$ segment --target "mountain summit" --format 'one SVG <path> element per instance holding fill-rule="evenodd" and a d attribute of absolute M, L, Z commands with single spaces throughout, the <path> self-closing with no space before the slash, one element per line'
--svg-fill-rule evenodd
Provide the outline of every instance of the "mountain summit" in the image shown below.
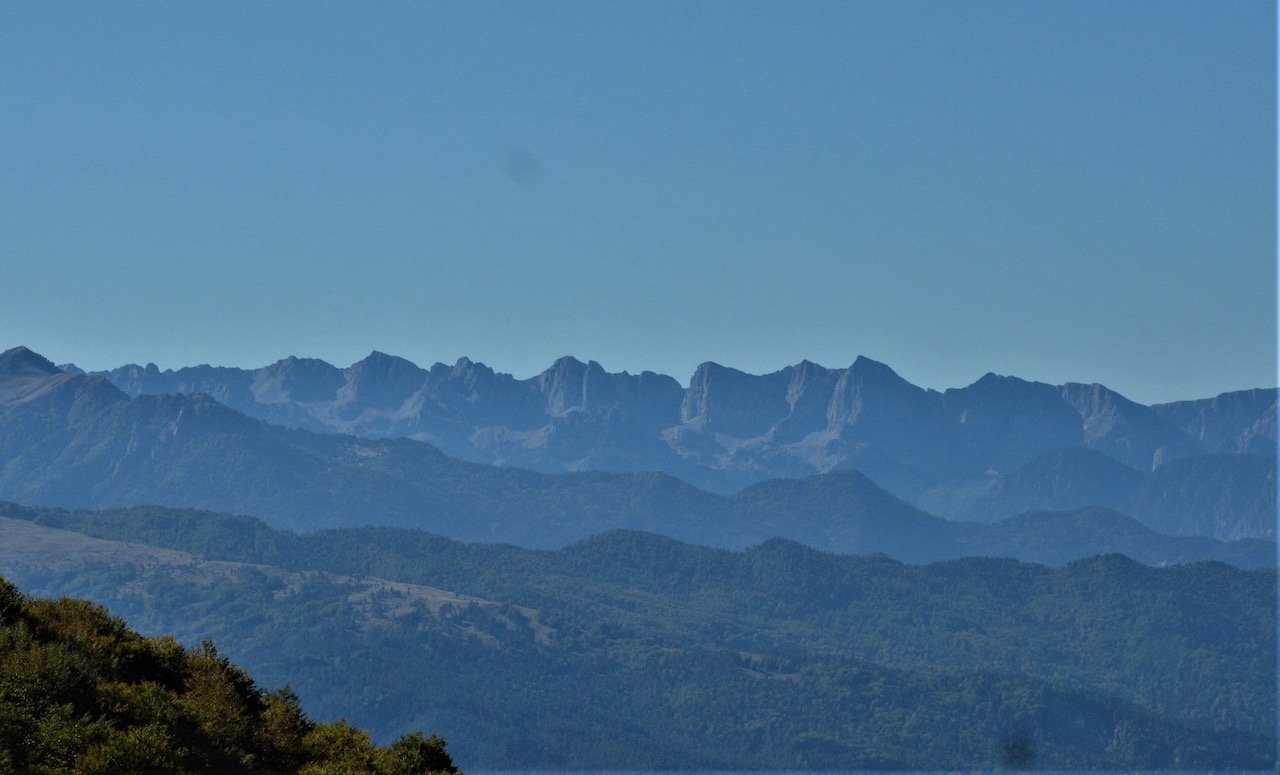
<path fill-rule="evenodd" d="M 27 375 L 51 375 L 63 372 L 47 359 L 24 346 L 19 346 L 0 353 L 0 378 L 9 378 Z"/>

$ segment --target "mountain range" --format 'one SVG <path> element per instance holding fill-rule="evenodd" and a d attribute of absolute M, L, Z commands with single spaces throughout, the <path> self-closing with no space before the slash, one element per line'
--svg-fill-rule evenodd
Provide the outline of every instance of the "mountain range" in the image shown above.
<path fill-rule="evenodd" d="M 376 422 L 405 409 L 405 389 L 425 373 L 398 359 L 373 358 L 344 371 L 307 361 L 311 378 L 251 381 L 251 395 L 277 397 L 247 404 L 214 385 L 145 392 L 17 348 L 0 354 L 0 499 L 0 528 L 0 572 L 36 594 L 84 596 L 110 606 L 146 633 L 172 632 L 189 645 L 211 635 L 264 681 L 292 680 L 309 714 L 351 717 L 385 740 L 419 727 L 444 731 L 462 760 L 489 767 L 946 768 L 1272 769 L 1275 761 L 1275 501 L 1274 390 L 1230 394 L 1209 400 L 1144 408 L 1098 386 L 1051 386 L 991 375 L 969 387 L 940 393 L 912 387 L 869 360 L 837 373 L 808 364 L 760 378 L 710 366 L 679 397 L 672 426 L 667 377 L 612 375 L 586 364 L 581 379 L 519 381 L 489 372 L 507 391 L 428 398 L 425 381 L 409 393 L 473 452 L 528 432 L 520 449 L 539 462 L 470 459 Z M 665 455 L 671 470 L 641 470 Z"/>
<path fill-rule="evenodd" d="M 532 547 L 557 547 L 612 528 L 644 530 L 710 546 L 744 548 L 773 537 L 790 538 L 831 552 L 882 552 L 913 562 L 989 552 L 1041 560 L 1026 547 L 1045 547 L 1051 518 L 1022 520 L 1023 538 L 996 539 L 1007 523 L 992 528 L 944 520 L 902 501 L 854 469 L 840 469 L 804 478 L 763 481 L 731 495 L 706 492 L 663 473 L 625 474 L 590 472 L 552 474 L 459 461 L 422 442 L 408 439 L 374 439 L 280 427 L 250 418 L 202 393 L 128 396 L 101 376 L 69 373 L 27 349 L 0 354 L 0 497 L 24 503 L 83 508 L 152 504 L 254 514 L 277 526 L 304 529 L 372 524 L 423 528 L 460 540 L 509 542 Z M 1046 466 L 1049 478 L 1071 475 L 1083 482 L 1079 495 L 1036 500 L 1037 486 L 1015 481 L 997 491 L 1003 511 L 1054 511 L 1122 504 L 1151 531 L 1233 540 L 1274 536 L 1274 471 L 1265 458 L 1244 455 L 1183 458 L 1131 479 L 1113 476 L 1111 459 L 1086 448 Z M 1102 551 L 1136 551 L 1154 563 L 1213 557 L 1257 557 L 1266 552 L 1263 544 L 1143 541 L 1143 527 L 1112 511 L 1094 508 L 1078 518 L 1096 526 L 1060 540 L 1053 556 L 1068 559 Z M 1106 503 L 1094 503 L 1089 490 L 1097 479 L 1107 482 Z M 1127 545 L 1100 545 L 1092 535 L 1129 536 Z M 1174 466 L 1184 460 L 1222 465 Z M 1245 507 L 1215 511 L 1224 501 Z"/>
<path fill-rule="evenodd" d="M 728 493 L 764 479 L 806 476 L 852 466 L 904 500 L 939 502 L 935 489 L 954 491 L 960 483 L 981 485 L 990 476 L 1010 473 L 1042 454 L 1073 445 L 1091 448 L 1140 473 L 1149 473 L 1166 461 L 1207 454 L 1274 456 L 1276 441 L 1276 390 L 1260 389 L 1223 394 L 1216 398 L 1143 406 L 1099 384 L 1050 385 L 990 373 L 966 387 L 935 391 L 912 385 L 886 365 L 861 356 L 845 369 L 831 369 L 806 361 L 759 377 L 708 361 L 697 368 L 686 387 L 672 377 L 647 371 L 637 375 L 607 372 L 597 363 L 563 357 L 538 376 L 521 380 L 465 358 L 424 369 L 402 358 L 376 352 L 344 369 L 316 359 L 288 358 L 256 370 L 203 366 L 161 371 L 153 365 L 129 365 L 99 373 L 130 396 L 203 393 L 249 416 L 279 425 L 374 438 L 402 437 L 428 442 L 454 458 L 548 472 L 599 470 L 621 473 L 661 471 L 707 490 Z"/>

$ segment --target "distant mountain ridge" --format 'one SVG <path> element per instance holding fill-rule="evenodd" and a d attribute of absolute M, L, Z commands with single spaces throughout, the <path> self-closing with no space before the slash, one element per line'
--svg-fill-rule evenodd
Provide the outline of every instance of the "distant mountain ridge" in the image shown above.
<path fill-rule="evenodd" d="M 744 547 L 777 535 L 835 552 L 883 552 L 911 561 L 1002 551 L 954 524 L 914 508 L 854 470 L 757 483 L 730 497 L 706 492 L 665 474 L 564 473 L 553 475 L 455 460 L 427 444 L 407 439 L 372 439 L 280 427 L 250 418 L 204 394 L 127 396 L 101 376 L 67 374 L 29 352 L 9 351 L 0 364 L 0 438 L 0 497 L 29 504 L 85 508 L 154 504 L 253 514 L 279 526 L 303 529 L 371 524 L 420 527 L 462 540 L 510 542 L 526 546 L 554 547 L 612 528 L 646 530 L 709 546 Z M 1252 466 L 1264 475 L 1241 478 L 1238 469 L 1247 456 L 1230 456 L 1216 465 L 1185 468 L 1190 481 L 1168 476 L 1147 494 L 1156 517 L 1169 510 L 1160 499 L 1175 498 L 1182 532 L 1230 539 L 1274 537 L 1274 476 L 1266 478 L 1267 465 Z M 1034 498 L 1022 504 L 1028 510 L 1063 510 L 1100 505 L 1089 496 L 1090 479 L 1086 475 L 1084 493 L 1045 506 Z M 1214 556 L 1217 550 L 1148 556 L 1153 563 Z M 1142 485 L 1171 467 L 1168 463 L 1137 482 Z M 709 416 L 707 422 L 728 423 L 732 419 Z M 1177 500 L 1194 491 L 1202 495 L 1190 501 Z M 1159 519 L 1147 526 L 1165 530 Z M 1139 551 L 1116 545 L 1107 550 Z"/>
<path fill-rule="evenodd" d="M 1275 389 L 1233 392 L 1210 399 L 1143 406 L 1097 383 L 1054 386 L 990 373 L 966 387 L 939 392 L 912 385 L 886 365 L 860 356 L 846 369 L 831 369 L 806 361 L 769 374 L 753 375 L 710 362 L 699 365 L 685 388 L 673 377 L 652 373 L 608 373 L 596 362 L 563 357 L 538 376 L 521 380 L 465 358 L 423 369 L 402 358 L 376 352 L 345 369 L 314 359 L 287 358 L 257 370 L 204 366 L 161 371 L 155 365 L 130 365 L 99 373 L 129 395 L 204 393 L 248 416 L 285 426 L 374 438 L 404 437 L 427 442 L 458 459 L 551 472 L 599 470 L 621 473 L 661 471 L 705 489 L 727 494 L 764 479 L 798 477 L 855 467 L 895 494 L 918 504 L 934 488 L 1015 470 L 1040 455 L 1069 446 L 1086 446 L 1144 474 L 1169 460 L 1211 453 L 1275 455 Z"/>
<path fill-rule="evenodd" d="M 1009 473 L 989 476 L 981 481 L 966 481 L 953 488 L 937 488 L 918 504 L 927 511 L 962 520 L 994 521 L 1033 511 L 1065 511 L 1091 506 L 1118 510 L 1135 517 L 1160 532 L 1172 535 L 1210 535 L 1226 540 L 1273 533 L 1276 519 L 1276 459 L 1272 456 L 1245 454 L 1215 454 L 1173 459 L 1145 476 L 1096 450 L 1085 447 L 1065 447 L 1040 455 Z"/>
<path fill-rule="evenodd" d="M 1215 453 L 1237 453 L 1274 454 L 1276 442 L 1276 391 L 1267 389 L 1256 389 L 1225 393 L 1211 399 L 1155 404 L 1151 408 L 1157 415 L 1176 425 Z"/>

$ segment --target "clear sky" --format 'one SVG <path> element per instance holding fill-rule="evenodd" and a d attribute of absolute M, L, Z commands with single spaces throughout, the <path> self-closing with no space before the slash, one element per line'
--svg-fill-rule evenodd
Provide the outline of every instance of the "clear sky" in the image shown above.
<path fill-rule="evenodd" d="M 1145 402 L 1276 384 L 1276 15 L 1272 2 L 1063 2 L 591 3 L 6 3 L 0 6 L 0 348 L 24 343 L 51 358 L 97 369 L 132 362 L 258 366 L 292 353 L 347 364 L 378 348 L 426 364 L 465 355 L 524 377 L 567 353 L 614 369 L 664 371 L 684 380 L 705 359 L 760 373 L 804 359 L 841 367 L 865 353 L 926 387 L 963 386 L 989 371 L 1048 381 L 1099 381 Z"/>

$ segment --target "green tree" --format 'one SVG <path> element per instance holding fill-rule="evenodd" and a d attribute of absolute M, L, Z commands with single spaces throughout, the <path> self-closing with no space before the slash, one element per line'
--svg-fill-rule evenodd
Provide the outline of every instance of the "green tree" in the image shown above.
<path fill-rule="evenodd" d="M 453 761 L 446 751 L 446 741 L 437 735 L 426 737 L 420 732 L 414 732 L 400 737 L 386 750 L 381 758 L 381 771 L 387 775 L 399 774 L 404 775 L 433 775 L 437 773 L 458 773 Z"/>

